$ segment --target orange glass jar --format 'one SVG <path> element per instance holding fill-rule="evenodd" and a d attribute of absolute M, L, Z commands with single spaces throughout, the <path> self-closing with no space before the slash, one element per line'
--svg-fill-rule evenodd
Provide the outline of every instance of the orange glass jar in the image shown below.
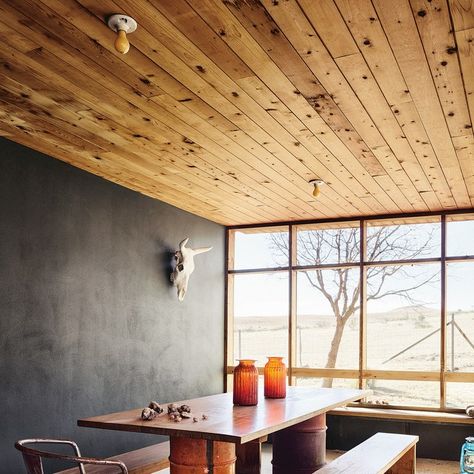
<path fill-rule="evenodd" d="M 286 398 L 286 367 L 283 361 L 283 357 L 267 357 L 269 359 L 264 368 L 264 394 L 266 398 Z"/>
<path fill-rule="evenodd" d="M 248 406 L 257 405 L 258 401 L 258 370 L 255 366 L 255 360 L 247 359 L 241 359 L 238 366 L 234 370 L 233 402 L 235 405 Z"/>

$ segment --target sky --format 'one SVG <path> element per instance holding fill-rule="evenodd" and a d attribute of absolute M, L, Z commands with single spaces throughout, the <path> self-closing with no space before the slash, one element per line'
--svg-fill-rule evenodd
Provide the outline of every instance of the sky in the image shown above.
<path fill-rule="evenodd" d="M 235 317 L 288 315 L 288 272 L 277 273 L 234 275 L 234 313 Z M 374 313 L 388 311 L 413 304 L 418 304 L 437 309 L 440 305 L 439 263 L 420 266 L 406 266 L 399 272 L 385 281 L 384 288 L 389 291 L 400 288 L 402 284 L 406 288 L 431 280 L 420 288 L 409 292 L 410 299 L 394 295 L 370 301 L 367 310 Z M 274 267 L 283 264 L 281 256 L 271 249 L 269 234 L 246 234 L 238 231 L 235 237 L 235 269 L 244 269 Z M 447 274 L 447 311 L 474 310 L 474 262 L 470 263 L 449 263 Z M 470 254 L 474 255 L 474 221 L 447 222 L 447 256 L 453 256 Z M 298 292 L 297 309 L 298 315 L 313 314 L 332 314 L 331 308 L 326 298 L 312 286 L 303 272 L 298 277 Z M 433 231 L 432 242 L 439 242 L 439 225 L 426 225 L 410 226 L 410 239 L 424 239 L 427 226 Z M 358 269 L 350 270 L 349 287 L 354 288 L 358 278 Z M 332 280 L 332 271 L 325 270 L 325 282 Z M 439 256 L 438 246 L 434 245 L 435 250 L 428 256 Z M 331 294 L 335 292 L 336 287 L 333 283 Z"/>

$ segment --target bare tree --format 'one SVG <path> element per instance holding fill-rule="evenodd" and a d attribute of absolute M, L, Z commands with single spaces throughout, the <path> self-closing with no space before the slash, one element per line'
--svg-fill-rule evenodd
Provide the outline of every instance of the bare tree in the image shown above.
<path fill-rule="evenodd" d="M 311 286 L 323 296 L 329 304 L 334 315 L 336 323 L 325 365 L 326 368 L 335 368 L 344 330 L 348 322 L 359 311 L 361 284 L 358 271 L 354 279 L 354 270 L 347 267 L 336 265 L 359 262 L 360 258 L 360 235 L 359 228 L 344 228 L 298 231 L 297 242 L 298 265 L 335 265 L 330 270 L 319 268 L 303 272 Z M 429 229 L 414 225 L 370 227 L 366 240 L 367 252 L 366 261 L 383 261 L 410 260 L 431 255 L 432 249 L 439 246 L 435 228 L 429 225 Z M 435 281 L 440 273 L 428 270 L 426 266 L 419 266 L 420 273 L 416 277 L 408 269 L 407 264 L 400 264 L 367 266 L 367 301 L 380 299 L 392 295 L 398 295 L 411 304 L 417 303 L 413 296 L 413 291 Z M 284 234 L 273 234 L 270 238 L 273 249 L 276 255 L 287 260 L 289 254 L 288 240 Z M 323 386 L 332 387 L 332 378 L 324 380 Z M 397 286 L 389 280 L 397 274 Z"/>

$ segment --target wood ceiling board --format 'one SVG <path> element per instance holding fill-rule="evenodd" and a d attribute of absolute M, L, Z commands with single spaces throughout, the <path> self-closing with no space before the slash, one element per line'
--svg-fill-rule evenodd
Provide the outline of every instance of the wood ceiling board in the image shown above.
<path fill-rule="evenodd" d="M 295 158 L 279 144 L 274 142 L 285 155 L 283 159 L 279 160 L 275 160 L 273 156 L 260 155 L 260 160 L 250 156 L 250 166 L 254 165 L 264 169 L 264 172 L 269 173 L 270 181 L 264 180 L 264 186 L 275 186 L 273 181 L 285 183 L 275 187 L 282 197 L 286 197 L 287 193 L 292 189 L 291 184 L 284 181 L 292 179 L 297 182 L 297 186 L 293 186 L 293 192 L 301 195 L 303 199 L 307 199 L 308 195 L 301 186 L 307 187 L 307 179 L 301 180 L 294 172 L 293 168 L 297 169 L 300 163 L 296 161 L 290 169 L 284 162 Z M 190 81 L 189 76 L 192 75 L 198 82 L 202 84 L 202 90 L 209 87 L 196 71 L 188 69 L 183 62 L 184 67 L 177 71 L 176 68 L 176 63 L 180 61 L 178 57 L 174 56 L 169 52 L 171 56 L 166 66 L 176 74 L 191 87 L 195 87 L 194 83 Z M 221 100 L 222 96 L 219 96 L 219 102 L 210 102 L 219 110 L 226 109 L 229 117 L 233 117 L 233 120 L 246 121 L 250 130 L 258 129 L 257 123 L 251 121 L 243 114 L 229 101 L 225 105 Z M 163 53 L 165 46 L 157 41 L 154 36 L 142 29 L 143 41 L 138 38 L 135 44 L 140 48 L 147 52 L 152 57 L 156 55 L 154 51 L 159 50 Z M 205 57 L 201 57 L 204 71 L 210 71 L 211 67 L 215 69 Z M 264 131 L 260 138 L 265 144 L 270 142 L 274 139 Z M 231 87 L 226 91 L 226 95 L 233 98 L 234 101 L 238 101 L 232 94 L 238 87 L 231 84 Z M 176 32 L 168 35 L 170 46 L 174 47 Z M 263 163 L 264 159 L 272 159 L 272 168 L 279 167 L 275 170 L 270 169 Z M 333 203 L 337 204 L 338 196 L 327 195 L 326 198 L 332 198 Z M 221 84 L 226 78 L 221 75 L 216 79 L 216 83 Z M 278 135 L 278 133 L 287 132 L 283 129 L 278 129 L 274 134 Z M 294 149 L 294 140 L 292 140 L 290 146 Z M 289 197 L 288 202 L 291 205 L 293 198 Z M 198 88 L 195 92 L 199 94 L 201 92 Z M 246 157 L 239 155 L 241 159 L 245 159 Z M 103 2 L 99 8 L 104 8 Z M 237 97 L 244 97 L 243 93 Z M 323 209 L 322 204 L 317 207 Z M 302 215 L 311 215 L 306 212 Z M 192 45 L 186 45 L 191 49 Z M 347 203 L 343 204 L 347 209 Z M 310 174 L 314 177 L 314 172 Z"/>
<path fill-rule="evenodd" d="M 388 143 L 384 139 L 364 107 L 344 77 L 341 71 L 327 50 L 310 22 L 311 17 L 306 17 L 301 10 L 294 3 L 276 4 L 264 2 L 282 30 L 289 38 L 295 48 L 325 87 L 349 120 L 349 126 L 343 130 L 353 130 L 359 132 L 360 137 L 358 141 L 362 145 L 361 156 L 371 155 L 379 166 L 371 171 L 373 175 L 382 175 L 400 170 L 400 164 L 396 159 Z M 407 178 L 404 193 L 411 202 L 423 206 L 420 195 Z M 417 191 L 430 191 L 429 183 L 422 183 L 425 187 Z M 370 170 L 370 165 L 360 161 Z M 410 187 L 413 188 L 410 194 Z"/>
<path fill-rule="evenodd" d="M 408 177 L 413 175 L 429 177 L 435 173 L 430 173 L 429 166 L 422 167 L 418 158 L 415 154 L 399 121 L 386 101 L 362 56 L 358 54 L 337 58 L 336 62 L 358 96 L 367 106 L 367 111 L 392 150 L 399 156 L 403 158 L 400 163 L 396 161 L 396 167 L 388 171 L 394 176 L 403 196 L 413 197 L 413 193 L 420 193 L 428 208 L 437 208 L 441 202 L 445 206 L 454 205 L 452 198 L 449 203 L 441 201 L 440 191 L 445 191 L 436 187 L 436 178 L 430 182 L 427 178 L 422 183 L 418 182 L 416 189 Z"/>
<path fill-rule="evenodd" d="M 125 140 L 125 145 L 130 148 L 137 148 L 143 142 L 130 134 L 129 140 Z M 28 90 L 22 90 L 16 91 L 18 94 L 18 100 L 21 100 L 28 105 L 24 96 L 32 96 L 32 92 Z M 65 109 L 60 109 L 59 106 L 55 108 L 51 108 L 51 103 L 49 103 L 49 110 L 54 112 L 54 115 L 64 117 L 64 114 L 68 111 Z M 76 117 L 76 120 L 80 120 L 80 127 L 77 128 L 78 133 L 87 122 L 84 120 L 85 116 L 85 112 L 82 112 L 80 117 Z M 109 132 L 112 141 L 120 143 L 121 137 L 113 133 Z M 106 134 L 107 130 L 97 128 L 97 125 L 92 122 L 93 126 L 98 133 Z M 111 125 L 112 129 L 122 128 L 120 124 L 114 123 Z M 19 73 L 20 79 L 28 76 L 27 73 L 23 71 Z M 73 124 L 75 121 L 74 117 L 66 116 L 66 120 L 70 119 Z M 84 105 L 75 108 L 86 110 L 86 106 Z M 36 97 L 35 98 L 36 102 L 43 102 Z M 43 110 L 45 116 L 48 112 L 47 110 Z M 38 81 L 35 82 L 38 88 Z M 96 135 L 98 140 L 100 135 Z M 194 166 L 196 165 L 190 164 L 189 166 Z M 10 72 L 12 72 L 12 68 L 10 68 Z M 128 156 L 131 152 L 127 152 Z M 234 181 L 229 177 L 230 181 Z M 35 109 L 35 114 L 38 113 Z M 121 142 L 124 142 L 123 138 Z M 147 140 L 146 144 L 149 144 Z M 192 154 L 193 158 L 194 154 Z"/>
<path fill-rule="evenodd" d="M 294 144 L 296 143 L 294 139 L 290 138 L 289 147 L 294 148 Z M 314 176 L 314 172 L 309 174 L 308 173 L 308 177 L 310 176 Z M 312 157 L 307 154 L 306 153 L 306 158 L 310 158 Z M 253 128 L 254 126 L 255 128 L 255 124 L 251 124 Z M 297 164 L 293 167 L 295 167 L 300 163 L 295 163 Z M 174 39 L 173 42 L 174 44 Z M 265 140 L 265 137 L 264 138 Z"/>
<path fill-rule="evenodd" d="M 312 153 L 317 156 L 329 153 L 319 144 L 314 142 L 318 141 L 309 130 L 301 130 L 304 124 L 296 119 L 291 113 L 270 90 L 266 87 L 264 83 L 254 76 L 235 80 L 244 90 L 282 125 L 299 141 L 291 141 L 290 146 L 302 144 Z M 163 10 L 167 18 L 175 24 L 180 27 L 180 31 L 184 33 L 196 43 L 200 49 L 212 57 L 213 45 L 216 42 L 222 42 L 216 33 L 208 42 L 205 34 L 208 29 L 203 21 L 200 17 L 187 14 L 184 22 L 179 12 L 179 2 L 161 2 L 158 6 L 161 10 L 165 4 L 167 10 Z M 315 174 L 308 169 L 303 171 L 307 180 Z M 263 106 L 262 102 L 263 95 L 272 96 L 268 103 Z M 357 192 L 357 182 L 350 186 L 353 192 Z M 308 166 L 308 154 L 300 159 L 305 159 Z M 224 30 L 220 30 L 220 36 L 224 36 Z M 273 153 L 277 156 L 277 150 L 272 150 Z M 365 199 L 363 191 L 361 197 Z M 240 126 L 245 129 L 241 124 L 235 124 Z M 207 30 L 203 30 L 204 25 Z M 229 74 L 233 71 L 231 68 Z M 248 133 L 252 133 L 249 129 Z M 284 111 L 279 109 L 284 108 Z"/>
<path fill-rule="evenodd" d="M 470 193 L 471 200 L 474 204 L 474 138 L 471 134 L 458 137 L 453 137 L 453 143 L 454 145 L 463 170 L 464 178 L 467 187 Z"/>
<path fill-rule="evenodd" d="M 447 2 L 440 0 L 427 1 L 423 0 L 410 0 L 414 17 L 416 21 L 437 91 L 447 124 L 459 162 L 463 176 L 470 197 L 472 197 L 474 190 L 467 179 L 471 172 L 471 164 L 461 157 L 457 150 L 455 141 L 456 137 L 465 136 L 472 137 L 465 142 L 472 143 L 473 128 L 460 66 L 460 60 L 454 34 Z"/>
<path fill-rule="evenodd" d="M 458 54 L 453 29 L 448 10 L 447 2 L 440 0 L 410 0 L 412 10 L 424 48 L 447 124 L 452 137 L 467 135 L 472 135 L 472 126 L 463 85 Z"/>
<path fill-rule="evenodd" d="M 244 27 L 232 14 L 226 7 L 217 2 L 211 2 L 203 1 L 198 4 L 192 3 L 193 8 L 211 25 L 215 32 L 226 32 L 220 37 L 248 63 L 252 65 L 254 70 L 262 81 L 268 84 L 272 90 L 293 112 L 301 118 L 316 112 L 304 98 L 302 93 L 295 84 L 294 85 L 284 73 L 277 68 L 259 68 L 259 64 L 275 64 L 268 60 L 267 51 L 272 48 L 261 46 Z M 307 159 L 306 155 L 301 155 L 302 147 L 298 147 L 298 158 Z M 332 183 L 334 182 L 322 173 L 319 174 L 321 178 Z M 371 190 L 377 186 L 373 181 L 370 187 L 365 187 Z M 318 125 L 328 127 L 322 120 Z M 389 204 L 386 208 L 394 205 L 388 197 Z M 313 84 L 314 88 L 321 91 L 317 84 Z M 371 193 L 367 191 L 366 199 L 370 198 Z M 337 159 L 332 163 L 337 166 Z M 289 143 L 289 147 L 297 141 Z M 270 25 L 268 31 L 273 30 Z M 308 78 L 305 83 L 311 82 Z M 300 109 L 303 103 L 305 108 Z M 266 37 L 272 37 L 271 33 Z M 347 161 L 344 166 L 348 166 Z"/>
<path fill-rule="evenodd" d="M 274 156 L 270 158 L 275 166 L 279 167 L 278 172 L 283 175 L 297 181 L 296 171 L 300 176 L 304 173 L 306 183 L 310 176 L 314 177 L 315 171 L 308 173 L 307 163 L 313 159 L 313 155 L 304 148 L 299 146 L 301 142 L 291 135 L 281 124 L 274 121 L 259 136 L 255 135 L 259 128 L 257 124 L 262 123 L 269 114 L 246 94 L 239 86 L 220 73 L 214 78 L 214 73 L 218 70 L 194 45 L 186 44 L 186 36 L 178 37 L 180 33 L 176 30 L 166 33 L 164 19 L 160 23 L 155 16 L 152 22 L 146 23 L 152 34 L 144 43 L 144 47 L 158 38 L 175 51 L 177 55 L 184 54 L 181 46 L 184 42 L 187 50 L 191 50 L 199 56 L 198 66 L 203 67 L 202 78 L 211 81 L 211 85 L 222 90 L 236 108 L 240 106 L 240 110 L 236 112 L 232 109 L 228 111 L 228 115 L 240 129 L 254 135 L 259 142 L 268 147 L 273 146 L 271 151 Z M 321 178 L 336 185 L 336 178 L 325 175 Z M 339 197 L 335 194 L 327 194 L 335 203 L 339 203 Z M 364 203 L 355 203 L 359 210 L 363 210 Z M 291 169 L 284 164 L 293 159 Z M 254 117 L 254 121 L 249 121 L 247 115 Z M 296 156 L 301 162 L 295 160 L 292 154 Z M 279 137 L 280 142 L 276 141 L 273 137 Z M 267 159 L 265 154 L 258 157 Z M 348 205 L 342 202 L 343 207 Z M 304 184 L 300 182 L 298 187 Z M 152 14 L 147 11 L 143 13 Z M 279 160 L 273 158 L 278 156 Z"/>
<path fill-rule="evenodd" d="M 355 3 L 349 4 L 343 2 L 341 11 L 345 12 L 346 18 L 340 17 L 341 24 L 338 28 L 339 35 L 335 36 L 330 29 L 331 18 L 338 15 L 337 7 L 332 0 L 323 0 L 324 7 L 321 12 L 316 9 L 314 3 L 302 0 L 301 4 L 308 13 L 308 17 L 316 28 L 323 42 L 333 56 L 337 64 L 358 97 L 365 106 L 372 119 L 396 155 L 405 157 L 397 168 L 406 169 L 406 174 L 390 170 L 391 175 L 399 176 L 396 182 L 404 194 L 410 196 L 410 192 L 406 192 L 406 181 L 413 187 L 407 176 L 425 174 L 431 184 L 433 192 L 428 187 L 421 191 L 429 207 L 436 206 L 437 199 L 445 207 L 454 207 L 455 204 L 435 157 L 435 167 L 430 160 L 426 150 L 421 151 L 419 146 L 420 140 L 411 140 L 403 128 L 404 124 L 399 119 L 399 109 L 393 106 L 390 112 L 390 104 L 369 68 L 370 57 L 363 57 L 356 45 L 357 31 L 366 31 L 367 27 L 372 28 L 376 23 L 376 16 L 374 11 L 371 16 L 361 15 Z M 375 63 L 374 72 L 382 81 L 388 78 L 379 72 L 379 67 Z M 392 63 L 393 58 L 388 54 L 388 59 L 394 67 L 396 77 L 400 75 L 397 65 Z M 402 79 L 398 84 L 404 98 L 406 86 Z M 385 38 L 383 31 L 378 31 L 381 44 Z M 356 9 L 348 12 L 348 6 Z M 344 21 L 354 30 L 350 31 Z M 362 45 L 366 39 L 363 33 Z M 355 34 L 353 39 L 351 33 Z"/>
<path fill-rule="evenodd" d="M 72 146 L 66 142 L 63 136 L 56 136 L 46 130 L 33 129 L 29 129 L 22 123 L 23 137 L 16 136 L 15 138 L 21 143 L 30 144 L 23 139 L 28 131 L 35 139 L 50 144 L 49 148 L 39 150 L 53 156 L 59 157 L 62 160 L 72 164 L 72 160 L 65 156 L 71 156 L 72 150 L 75 155 L 74 161 L 80 168 L 91 171 L 100 176 L 111 174 L 113 181 L 131 188 L 135 186 L 144 191 L 151 188 L 155 192 L 161 195 L 164 193 L 170 196 L 167 201 L 175 205 L 183 197 L 180 193 L 180 186 L 173 182 L 171 187 L 164 185 L 162 179 L 152 181 L 147 177 L 141 177 L 139 173 L 134 173 L 133 179 L 122 178 L 127 175 L 126 169 L 130 166 L 128 162 L 126 168 L 120 167 L 120 160 L 114 159 L 109 161 L 107 158 L 114 154 L 109 153 L 100 155 L 100 164 L 96 167 L 91 164 L 90 156 L 80 151 L 75 143 Z M 225 216 L 219 212 L 219 203 L 213 203 L 209 200 L 201 196 L 201 199 L 197 199 L 191 203 L 183 203 L 188 211 L 199 214 L 201 208 L 212 213 L 216 219 L 222 220 Z M 249 217 L 239 211 L 229 211 L 233 216 L 241 218 Z M 0 114 L 0 122 L 5 122 L 9 123 L 12 119 L 4 119 Z M 18 129 L 11 127 L 12 131 L 19 135 Z M 14 118 L 13 123 L 18 122 L 19 118 Z M 66 155 L 60 154 L 66 150 Z"/>
<path fill-rule="evenodd" d="M 321 144 L 312 142 L 315 147 L 319 145 L 320 151 L 315 154 L 326 152 L 320 145 L 325 145 L 327 152 L 331 150 L 333 156 L 344 162 L 344 179 L 346 184 L 352 175 L 359 177 L 359 182 L 352 183 L 351 188 L 357 193 L 356 187 L 365 186 L 375 198 L 379 197 L 382 202 L 389 202 L 388 206 L 393 206 L 395 202 L 385 194 L 387 190 L 381 189 L 367 171 L 340 139 L 336 135 L 349 137 L 348 144 L 351 149 L 362 156 L 361 160 L 365 160 L 369 153 L 361 144 L 361 139 L 351 129 L 351 125 L 341 113 L 336 105 L 327 92 L 319 84 L 316 78 L 289 42 L 280 32 L 279 28 L 269 17 L 260 4 L 239 4 L 237 8 L 232 8 L 233 13 L 245 27 L 250 35 L 264 48 L 267 53 L 293 83 L 298 94 L 281 88 L 277 82 L 272 83 L 272 91 L 279 95 L 300 119 L 318 138 Z M 376 169 L 372 168 L 375 159 L 372 155 L 366 162 L 374 174 L 379 176 L 382 172 L 376 163 Z M 277 113 L 279 109 L 272 111 L 279 105 L 274 103 L 280 99 L 276 96 L 267 107 L 271 114 Z M 367 195 L 357 194 L 373 206 L 373 199 L 369 202 Z M 311 145 L 306 145 L 307 141 L 300 139 L 312 152 Z M 262 96 L 262 89 L 257 89 L 257 95 Z M 317 112 L 308 107 L 308 101 L 313 108 L 317 108 Z M 252 77 L 238 82 L 251 81 Z M 335 164 L 337 160 L 331 157 L 331 161 Z M 336 133 L 331 129 L 329 125 L 333 125 Z M 225 4 L 230 8 L 232 3 Z M 312 123 L 307 124 L 309 118 Z M 213 28 L 219 28 L 217 24 Z"/>
<path fill-rule="evenodd" d="M 360 0 L 285 1 L 277 5 L 270 1 L 164 0 L 153 2 L 70 0 L 5 0 L 0 6 L 0 134 L 117 183 L 223 224 L 243 224 L 464 208 L 474 203 L 474 179 L 472 122 L 474 83 L 471 46 L 474 23 L 470 0 L 445 1 L 398 0 L 395 9 L 392 2 Z M 116 53 L 112 45 L 116 35 L 104 24 L 104 16 L 118 10 L 133 15 L 140 25 L 130 38 L 132 46 L 127 56 Z M 322 178 L 328 183 L 319 199 L 313 199 L 309 179 Z"/>
<path fill-rule="evenodd" d="M 449 0 L 449 6 L 455 29 L 455 31 L 460 31 L 468 29 L 474 28 L 474 0 Z"/>
<path fill-rule="evenodd" d="M 127 142 L 125 143 L 128 147 L 132 147 L 136 148 L 140 142 L 140 141 L 135 138 L 136 139 L 131 139 Z M 57 109 L 51 109 L 54 110 L 54 115 L 60 115 L 60 110 L 56 108 Z M 27 92 L 22 92 L 20 93 L 24 95 L 26 94 L 27 96 L 31 94 L 30 90 Z M 84 120 L 80 121 L 82 127 L 85 123 Z M 26 100 L 20 96 L 19 100 L 27 101 Z M 118 139 L 120 138 L 116 137 L 112 139 L 115 140 L 120 140 Z M 37 110 L 34 110 L 35 114 L 39 114 Z M 115 124 L 114 127 L 121 127 L 117 124 Z M 80 127 L 76 129 L 79 134 Z M 44 110 L 44 114 L 48 113 L 46 112 L 48 111 Z M 1 96 L 4 97 L 4 94 Z M 71 117 L 67 117 L 65 118 L 69 118 Z M 74 118 L 72 118 L 73 122 Z"/>
<path fill-rule="evenodd" d="M 460 61 L 463 80 L 471 121 L 471 124 L 474 123 L 474 28 L 462 30 L 456 30 L 457 26 L 465 26 L 459 19 L 456 23 L 456 17 L 453 17 L 455 28 L 455 37 Z M 472 162 L 469 157 L 473 154 L 472 147 L 468 144 L 473 140 L 463 140 L 459 137 L 452 140 L 457 151 L 460 161 L 463 166 L 463 173 L 472 203 L 474 203 L 474 192 L 472 176 Z M 467 18 L 465 24 L 470 24 L 471 19 Z M 462 12 L 467 16 L 471 12 Z"/>
<path fill-rule="evenodd" d="M 376 10 L 395 56 L 406 81 L 429 138 L 437 155 L 456 202 L 460 207 L 467 206 L 471 204 L 463 177 L 437 93 L 412 13 L 409 3 L 401 0 L 394 10 L 393 3 L 387 0 L 373 0 Z"/>
<path fill-rule="evenodd" d="M 406 84 L 389 44 L 374 8 L 369 0 L 336 0 L 337 6 L 343 17 L 350 32 L 360 48 L 363 56 L 387 102 L 392 109 L 411 147 L 444 208 L 455 208 L 456 204 L 437 157 L 430 142 Z"/>
<path fill-rule="evenodd" d="M 108 93 L 105 89 L 96 95 L 99 96 L 101 93 L 106 94 Z M 126 123 L 130 123 L 130 121 L 128 118 L 128 116 L 124 116 L 124 119 L 128 122 Z M 273 198 L 277 195 L 275 194 L 271 196 L 270 195 L 271 202 L 273 202 Z M 154 135 L 156 135 L 156 126 L 157 124 L 155 122 L 155 128 L 153 132 Z M 179 141 L 183 140 L 183 136 L 179 135 Z M 171 131 L 168 129 L 163 133 L 168 133 Z M 71 80 L 72 83 L 73 79 L 74 75 L 72 75 Z M 115 103 L 113 99 L 111 99 L 111 103 Z M 128 103 L 124 105 L 128 106 L 132 105 Z M 39 52 L 43 53 L 43 49 Z M 110 93 L 109 94 L 110 97 L 113 97 Z M 277 190 L 280 191 L 278 187 L 277 186 Z M 159 116 L 162 114 L 156 114 Z M 232 157 L 228 159 L 232 160 Z M 135 129 L 136 131 L 136 127 L 135 125 Z M 286 191 L 285 189 L 282 191 Z M 291 218 L 294 218 L 294 214 L 293 217 Z"/>
<path fill-rule="evenodd" d="M 145 185 L 135 178 L 132 180 L 123 178 L 123 172 L 115 167 L 111 168 L 102 164 L 98 166 L 86 163 L 88 157 L 84 160 L 78 160 L 77 155 L 81 153 L 74 149 L 75 159 L 71 160 L 67 157 L 71 155 L 71 151 L 64 142 L 55 139 L 51 136 L 46 136 L 42 132 L 33 130 L 23 130 L 20 132 L 18 128 L 12 127 L 9 128 L 7 124 L 2 124 L 3 128 L 10 131 L 10 138 L 17 142 L 46 154 L 54 157 L 87 171 L 107 179 L 113 182 L 126 187 L 137 190 L 148 196 L 151 188 L 153 196 L 158 195 L 162 200 L 171 204 L 176 205 L 182 196 L 173 189 L 165 186 L 147 183 Z M 220 221 L 225 222 L 228 217 L 221 214 L 214 208 L 210 208 L 207 204 L 196 199 L 193 203 L 185 203 L 179 207 L 194 214 L 200 215 L 204 214 L 212 214 L 216 222 Z"/>

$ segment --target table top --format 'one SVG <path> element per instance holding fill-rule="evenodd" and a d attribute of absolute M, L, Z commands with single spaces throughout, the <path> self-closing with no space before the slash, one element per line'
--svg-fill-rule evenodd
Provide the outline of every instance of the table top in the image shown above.
<path fill-rule="evenodd" d="M 199 421 L 194 423 L 192 419 L 183 419 L 180 423 L 170 420 L 166 412 L 158 416 L 154 420 L 145 421 L 140 418 L 142 408 L 77 420 L 79 426 L 113 430 L 137 432 L 171 436 L 180 436 L 238 443 L 246 443 L 331 410 L 370 395 L 371 390 L 305 387 L 288 387 L 286 399 L 265 399 L 262 393 L 259 394 L 259 402 L 257 406 L 246 407 L 234 406 L 231 392 L 175 402 L 180 405 L 185 403 L 191 407 L 192 416 L 198 417 Z M 208 419 L 202 420 L 203 414 L 207 415 Z"/>

